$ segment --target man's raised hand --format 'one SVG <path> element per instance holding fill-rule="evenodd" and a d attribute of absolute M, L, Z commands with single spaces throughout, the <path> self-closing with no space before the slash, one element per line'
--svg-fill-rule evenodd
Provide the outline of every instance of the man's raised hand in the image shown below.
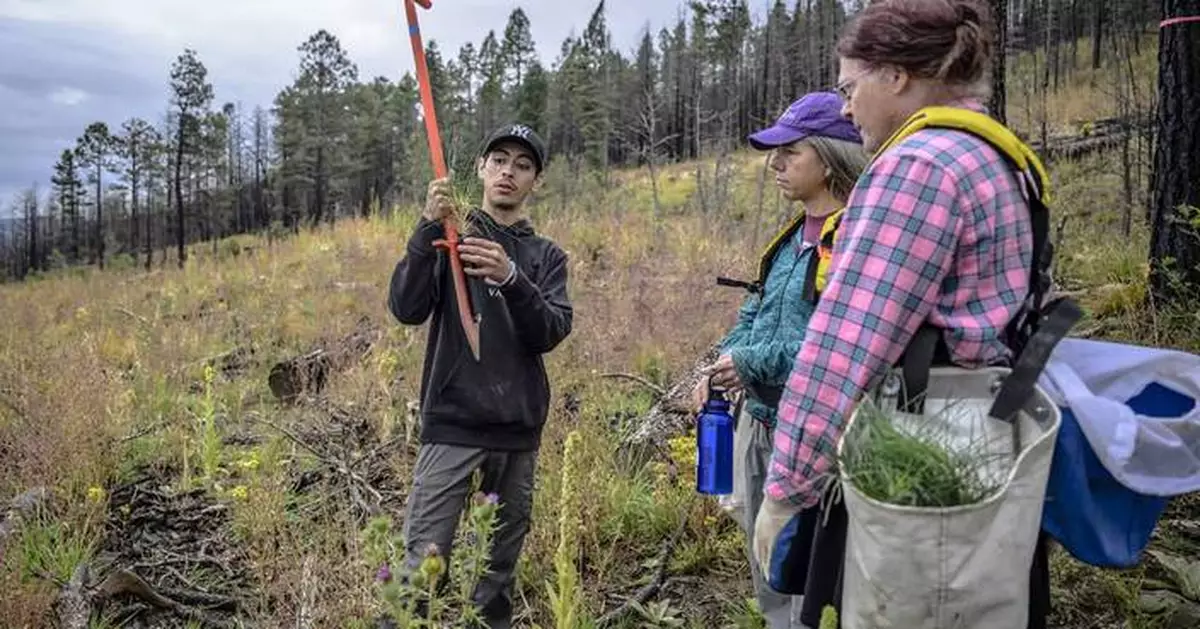
<path fill-rule="evenodd" d="M 449 177 L 434 180 L 429 184 L 425 206 L 423 212 L 424 218 L 431 221 L 439 221 L 448 216 L 455 216 L 458 210 L 457 204 L 454 199 Z"/>

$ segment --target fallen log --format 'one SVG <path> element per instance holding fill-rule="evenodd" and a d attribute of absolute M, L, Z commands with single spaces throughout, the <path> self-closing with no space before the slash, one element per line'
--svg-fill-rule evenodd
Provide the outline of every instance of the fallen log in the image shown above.
<path fill-rule="evenodd" d="M 600 376 L 601 378 L 612 379 L 621 379 L 638 383 L 650 390 L 662 398 L 667 392 L 658 385 L 643 377 L 635 374 L 617 373 L 605 373 Z"/>
<path fill-rule="evenodd" d="M 249 421 L 270 427 L 313 455 L 328 468 L 344 476 L 350 481 L 350 492 L 358 507 L 365 513 L 373 515 L 378 514 L 384 507 L 386 501 L 383 495 L 370 482 L 352 469 L 353 466 L 329 456 L 319 448 L 301 438 L 293 432 L 266 420 L 254 417 L 246 417 Z M 358 495 L 359 487 L 375 499 L 375 504 L 368 504 Z"/>
<path fill-rule="evenodd" d="M 1126 137 L 1148 128 L 1148 124 L 1131 118 L 1127 119 L 1116 118 L 1096 121 L 1089 133 L 1052 137 L 1048 138 L 1045 146 L 1039 141 L 1030 141 L 1030 148 L 1042 158 L 1048 162 L 1061 159 L 1074 159 L 1119 146 Z"/>
<path fill-rule="evenodd" d="M 672 383 L 645 414 L 630 423 L 632 428 L 622 441 L 619 453 L 626 464 L 636 468 L 653 457 L 654 453 L 664 448 L 667 440 L 688 430 L 692 424 L 695 411 L 692 407 L 692 391 L 705 377 L 701 370 L 716 360 L 719 354 L 718 348 L 715 344 L 703 355 L 697 359 L 685 374 Z"/>
<path fill-rule="evenodd" d="M 284 403 L 293 403 L 300 395 L 316 395 L 324 389 L 332 374 L 346 369 L 362 360 L 383 335 L 382 330 L 364 319 L 353 333 L 332 342 L 325 341 L 303 354 L 277 363 L 272 367 L 268 379 L 269 388 L 277 399 Z"/>

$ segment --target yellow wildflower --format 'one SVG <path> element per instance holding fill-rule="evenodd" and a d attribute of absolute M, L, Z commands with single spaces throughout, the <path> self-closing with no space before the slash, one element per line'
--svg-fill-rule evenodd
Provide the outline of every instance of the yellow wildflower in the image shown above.
<path fill-rule="evenodd" d="M 258 452 L 259 451 L 253 450 L 244 459 L 239 462 L 241 468 L 251 471 L 257 470 L 260 465 L 260 460 Z"/>

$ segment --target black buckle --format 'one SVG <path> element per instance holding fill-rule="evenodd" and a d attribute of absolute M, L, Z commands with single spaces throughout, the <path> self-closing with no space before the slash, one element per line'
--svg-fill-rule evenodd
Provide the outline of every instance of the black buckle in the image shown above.
<path fill-rule="evenodd" d="M 716 277 L 716 283 L 721 286 L 741 288 L 752 294 L 762 293 L 762 285 L 758 282 L 749 282 L 721 276 Z"/>

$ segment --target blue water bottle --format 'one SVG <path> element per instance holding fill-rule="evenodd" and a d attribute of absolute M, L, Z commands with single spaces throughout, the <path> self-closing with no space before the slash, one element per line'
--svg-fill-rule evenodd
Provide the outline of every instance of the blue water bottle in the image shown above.
<path fill-rule="evenodd" d="M 696 468 L 697 488 L 698 493 L 713 495 L 724 495 L 731 494 L 733 489 L 733 453 L 734 419 L 730 411 L 731 403 L 725 396 L 725 389 L 713 386 L 710 381 L 708 399 L 697 418 L 697 464 Z"/>

